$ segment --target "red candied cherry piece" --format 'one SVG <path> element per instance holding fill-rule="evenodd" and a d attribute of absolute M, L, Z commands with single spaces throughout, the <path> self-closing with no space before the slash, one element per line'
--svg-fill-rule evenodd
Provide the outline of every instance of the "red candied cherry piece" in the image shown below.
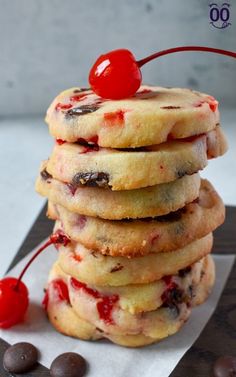
<path fill-rule="evenodd" d="M 66 143 L 66 141 L 62 139 L 57 138 L 56 141 L 57 144 L 60 145 L 64 145 L 62 144 Z"/>
<path fill-rule="evenodd" d="M 82 257 L 78 254 L 76 254 L 71 257 L 77 262 L 81 262 L 82 261 Z"/>
<path fill-rule="evenodd" d="M 124 117 L 125 111 L 121 110 L 117 110 L 119 111 L 113 112 L 104 113 L 104 120 L 105 120 L 107 125 L 111 125 L 116 124 L 114 125 L 120 124 L 118 125 L 123 125 L 124 121 Z"/>
<path fill-rule="evenodd" d="M 70 242 L 70 240 L 65 234 L 62 230 L 58 229 L 57 231 L 50 236 L 50 242 L 54 244 L 62 244 L 63 246 L 67 246 Z"/>
<path fill-rule="evenodd" d="M 29 302 L 28 295 L 28 289 L 22 281 L 18 282 L 17 278 L 8 277 L 0 280 L 0 327 L 5 329 L 10 327 L 18 323 L 22 322 L 23 319 L 28 307 Z"/>
<path fill-rule="evenodd" d="M 92 68 L 89 75 L 89 81 L 92 88 L 95 93 L 103 98 L 121 99 L 132 96 L 137 91 L 140 86 L 142 78 L 141 72 L 133 54 L 128 49 L 117 49 L 119 50 L 114 50 L 106 54 L 100 56 L 95 63 Z"/>
<path fill-rule="evenodd" d="M 113 319 L 112 317 L 112 313 L 114 306 L 117 302 L 119 299 L 118 295 L 114 295 L 110 296 L 103 296 L 101 302 L 100 300 L 97 304 L 97 309 L 101 320 L 102 320 L 107 324 L 113 325 L 115 324 Z"/>
<path fill-rule="evenodd" d="M 53 280 L 48 284 L 51 285 L 56 295 L 56 299 L 59 301 L 65 301 L 68 303 L 70 302 L 68 289 L 66 283 L 62 280 L 58 278 L 58 279 Z M 49 290 L 47 289 L 44 296 L 42 303 L 44 310 L 47 311 L 49 303 Z"/>
<path fill-rule="evenodd" d="M 94 298 L 99 300 L 96 304 L 100 319 L 104 321 L 106 323 L 111 325 L 115 323 L 112 317 L 112 313 L 114 306 L 119 300 L 119 296 L 115 294 L 113 295 L 104 295 L 102 294 L 98 291 L 87 286 L 86 284 L 79 281 L 74 278 L 71 278 L 71 284 L 74 289 L 81 289 L 89 295 L 93 297 Z"/>
<path fill-rule="evenodd" d="M 55 106 L 55 110 L 57 111 L 62 110 L 67 110 L 73 107 L 72 106 L 71 104 L 65 104 L 59 103 Z"/>
<path fill-rule="evenodd" d="M 44 297 L 42 301 L 42 305 L 45 311 L 47 311 L 49 302 L 49 297 L 48 288 L 45 292 L 45 293 Z"/>
<path fill-rule="evenodd" d="M 215 112 L 217 110 L 218 106 L 218 101 L 214 99 L 215 100 L 211 100 L 209 103 L 209 106 L 212 111 Z"/>
<path fill-rule="evenodd" d="M 87 94 L 80 94 L 78 95 L 74 95 L 70 97 L 70 101 L 73 102 L 78 102 L 86 98 L 87 98 Z"/>
<path fill-rule="evenodd" d="M 53 288 L 57 295 L 57 298 L 59 301 L 63 301 L 70 302 L 68 288 L 66 284 L 63 280 L 59 279 L 55 279 L 49 284 L 52 284 Z"/>

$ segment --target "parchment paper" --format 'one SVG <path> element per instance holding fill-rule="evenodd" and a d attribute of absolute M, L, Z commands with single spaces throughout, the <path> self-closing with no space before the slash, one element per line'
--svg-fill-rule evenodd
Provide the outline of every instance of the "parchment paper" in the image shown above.
<path fill-rule="evenodd" d="M 41 353 L 41 357 L 40 361 L 44 366 L 49 367 L 54 358 L 62 353 L 71 351 L 79 353 L 85 357 L 89 364 L 88 377 L 95 377 L 118 377 L 167 377 L 172 371 L 185 353 L 191 346 L 198 337 L 215 309 L 230 271 L 232 267 L 235 257 L 230 255 L 224 256 L 215 256 L 216 268 L 216 283 L 212 293 L 208 300 L 201 306 L 193 309 L 191 317 L 179 333 L 153 345 L 137 349 L 124 348 L 113 344 L 107 341 L 82 341 L 61 335 L 55 331 L 48 321 L 42 308 L 41 303 L 43 296 L 43 289 L 46 282 L 49 270 L 57 256 L 53 246 L 45 250 L 37 260 L 32 265 L 25 276 L 24 281 L 28 286 L 30 293 L 30 307 L 24 323 L 16 326 L 8 330 L 0 330 L 0 336 L 5 340 L 11 344 L 21 341 L 27 341 L 32 343 L 38 347 Z M 30 257 L 30 254 L 16 266 L 8 275 L 17 276 L 22 267 Z"/>

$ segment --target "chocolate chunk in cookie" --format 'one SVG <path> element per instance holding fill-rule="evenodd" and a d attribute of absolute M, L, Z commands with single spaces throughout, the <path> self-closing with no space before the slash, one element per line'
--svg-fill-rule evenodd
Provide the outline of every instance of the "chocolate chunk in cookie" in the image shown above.
<path fill-rule="evenodd" d="M 109 188 L 109 174 L 102 172 L 89 172 L 85 173 L 77 173 L 73 178 L 72 183 L 73 185 L 82 186 L 96 187 Z"/>

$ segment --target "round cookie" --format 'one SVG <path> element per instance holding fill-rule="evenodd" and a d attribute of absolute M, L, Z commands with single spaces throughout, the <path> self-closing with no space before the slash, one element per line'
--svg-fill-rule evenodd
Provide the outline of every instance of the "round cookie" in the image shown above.
<path fill-rule="evenodd" d="M 76 279 L 90 285 L 107 286 L 122 286 L 132 284 L 143 284 L 152 282 L 160 279 L 166 275 L 175 275 L 179 270 L 183 269 L 199 260 L 211 252 L 213 238 L 211 233 L 203 238 L 196 240 L 184 247 L 173 252 L 159 253 L 154 253 L 139 257 L 130 258 L 122 257 L 116 257 L 104 256 L 97 252 L 87 249 L 80 244 L 69 243 L 66 247 L 59 245 L 59 255 L 58 259 L 60 267 L 65 273 L 70 275 Z"/>
<path fill-rule="evenodd" d="M 206 268 L 209 256 L 208 256 L 180 271 L 175 275 L 168 276 L 148 284 L 135 284 L 115 287 L 107 286 L 87 285 L 76 279 L 74 279 L 74 284 L 72 284 L 72 291 L 78 290 L 78 297 L 82 291 L 90 295 L 90 299 L 97 296 L 101 298 L 108 297 L 118 297 L 118 300 L 114 300 L 114 308 L 118 308 L 131 314 L 136 314 L 148 311 L 152 311 L 163 305 L 163 300 L 171 294 L 176 295 L 180 290 L 189 293 L 189 287 L 191 287 L 191 293 L 193 293 L 199 282 L 202 274 Z M 71 285 L 70 282 L 71 277 L 62 270 L 58 262 L 54 264 L 54 265 L 50 273 L 49 281 L 53 280 L 57 277 L 63 278 L 67 284 Z"/>
<path fill-rule="evenodd" d="M 62 205 L 70 211 L 84 215 L 117 220 L 125 218 L 134 218 L 153 217 L 163 215 L 183 207 L 187 203 L 191 202 L 199 196 L 200 180 L 199 174 L 195 174 L 190 176 L 187 175 L 175 181 L 141 189 L 121 191 L 115 191 L 94 187 L 75 187 L 52 178 L 47 172 L 45 164 L 42 169 L 41 173 L 36 182 L 36 191 L 43 196 L 45 196 L 54 203 Z"/>
<path fill-rule="evenodd" d="M 206 94 L 182 88 L 164 88 L 144 85 L 133 97 L 122 100 L 105 100 L 99 97 L 90 90 L 82 90 L 78 88 L 72 88 L 63 92 L 56 97 L 48 109 L 46 118 L 51 136 L 70 142 L 75 142 L 80 138 L 90 141 L 95 141 L 100 147 L 117 148 L 130 148 L 163 143 L 169 139 L 183 138 L 204 133 L 214 129 L 219 122 L 218 102 L 212 97 Z"/>
<path fill-rule="evenodd" d="M 152 219 L 128 220 L 117 220 L 113 221 L 81 215 L 71 212 L 62 206 L 54 204 L 51 202 L 48 203 L 48 216 L 52 219 L 59 220 L 62 228 L 70 238 L 86 247 L 106 255 L 115 256 L 127 256 L 144 255 L 150 253 L 172 251 L 182 247 L 196 239 L 201 238 L 216 229 L 219 225 L 223 223 L 225 216 L 225 208 L 221 199 L 210 183 L 206 180 L 201 180 L 200 194 L 198 199 L 186 205 L 184 208 L 170 214 Z"/>
<path fill-rule="evenodd" d="M 184 304 L 182 304 L 178 319 L 167 317 L 167 315 L 170 311 L 167 307 L 164 313 L 162 313 L 162 318 L 167 322 L 162 324 L 160 331 L 156 328 L 157 337 L 150 337 L 142 334 L 142 333 L 135 335 L 128 335 L 110 334 L 104 332 L 87 321 L 82 319 L 76 314 L 71 305 L 63 300 L 54 300 L 53 284 L 49 284 L 49 292 L 48 290 L 49 303 L 47 309 L 48 316 L 50 321 L 56 330 L 66 335 L 85 340 L 95 340 L 103 338 L 106 338 L 117 344 L 129 347 L 140 347 L 144 345 L 150 344 L 160 340 L 164 337 L 171 335 L 178 331 L 180 328 L 188 318 L 190 314 L 190 309 Z"/>
<path fill-rule="evenodd" d="M 173 181 L 187 174 L 190 175 L 195 173 L 204 168 L 207 164 L 207 158 L 217 157 L 223 154 L 227 149 L 227 143 L 221 127 L 217 126 L 215 129 L 203 135 L 189 139 L 168 142 L 158 145 L 144 148 L 140 150 L 122 151 L 114 149 L 89 147 L 84 145 L 66 143 L 60 144 L 56 143 L 52 153 L 47 164 L 47 171 L 55 178 L 61 181 L 70 183 L 76 186 L 87 186 L 108 188 L 109 187 L 113 190 L 128 190 L 151 186 L 162 183 Z"/>
<path fill-rule="evenodd" d="M 163 314 L 166 313 L 166 308 L 172 309 L 167 313 L 178 318 L 179 305 L 186 304 L 191 307 L 192 301 L 192 295 L 195 296 L 196 303 L 201 303 L 207 298 L 214 282 L 214 263 L 211 258 L 211 263 L 205 263 L 204 269 L 200 269 L 200 275 L 197 281 L 194 282 L 190 275 L 188 281 L 181 283 L 180 279 L 176 279 L 169 276 L 166 290 L 162 295 L 163 305 L 155 310 L 141 312 L 136 314 L 132 314 L 125 310 L 122 310 L 119 306 L 119 296 L 107 296 L 99 295 L 94 298 L 94 292 L 99 293 L 101 291 L 91 291 L 88 286 L 83 286 L 75 278 L 69 278 L 68 285 L 70 301 L 73 308 L 80 318 L 85 319 L 94 324 L 105 332 L 116 335 L 137 334 L 142 330 L 145 335 L 153 337 L 155 329 L 158 327 L 159 335 L 163 320 Z M 104 313 L 104 301 L 107 308 L 111 309 Z M 201 274 L 206 277 L 204 280 Z M 114 302 L 116 297 L 118 301 Z"/>
<path fill-rule="evenodd" d="M 127 328 L 127 332 L 118 327 L 108 323 L 100 328 L 91 322 L 90 321 L 90 317 L 87 312 L 86 319 L 81 318 L 76 311 L 69 295 L 67 300 L 65 300 L 60 289 L 58 291 L 58 285 L 67 287 L 65 282 L 61 278 L 57 278 L 49 282 L 47 292 L 48 301 L 47 306 L 47 312 L 50 320 L 57 330 L 66 334 L 84 339 L 97 339 L 100 337 L 106 337 L 109 333 L 109 337 L 115 335 L 119 336 L 134 335 L 138 335 L 142 334 L 155 339 L 162 339 L 176 332 L 187 320 L 191 311 L 190 306 L 185 303 L 176 303 L 176 305 L 163 307 L 151 312 L 140 314 L 140 325 L 134 330 L 134 324 L 132 329 Z M 106 313 L 109 311 L 108 304 L 102 308 Z M 135 316 L 133 316 L 133 322 L 135 322 Z M 64 290 L 69 288 L 63 288 Z"/>
<path fill-rule="evenodd" d="M 145 322 L 145 334 L 143 326 L 140 328 L 138 334 L 111 334 L 109 330 L 111 325 L 106 325 L 106 332 L 87 321 L 90 319 L 87 312 L 86 320 L 80 318 L 71 305 L 68 290 L 64 288 L 64 294 L 62 294 L 62 290 L 58 289 L 59 285 L 58 282 L 65 283 L 60 275 L 58 276 L 52 276 L 48 286 L 47 293 L 47 312 L 50 320 L 57 330 L 66 335 L 73 336 L 82 339 L 98 339 L 104 337 L 109 339 L 115 343 L 129 347 L 138 347 L 156 342 L 167 336 L 177 332 L 190 315 L 190 309 L 184 304 L 178 305 L 178 310 L 174 311 L 173 308 L 163 307 L 150 313 L 149 324 Z M 206 265 L 205 275 L 210 273 L 209 269 Z M 205 286 L 205 292 L 209 293 L 210 289 Z M 199 286 L 200 286 L 206 282 L 200 281 Z M 159 322 L 160 326 L 157 326 L 158 322 L 158 319 L 163 321 Z M 203 301 L 197 299 L 195 303 Z M 196 297 L 200 293 L 196 292 Z M 150 334 L 151 336 L 145 335 Z"/>

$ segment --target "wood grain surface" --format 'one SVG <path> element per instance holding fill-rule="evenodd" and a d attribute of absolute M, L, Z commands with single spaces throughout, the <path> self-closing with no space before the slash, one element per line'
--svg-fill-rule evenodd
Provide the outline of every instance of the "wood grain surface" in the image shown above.
<path fill-rule="evenodd" d="M 178 364 L 170 376 L 173 377 L 211 377 L 211 368 L 213 363 L 219 356 L 227 354 L 236 356 L 236 265 L 235 263 L 217 307 L 213 315 L 195 343 L 183 357 Z M 226 221 L 214 234 L 214 242 L 213 253 L 222 254 L 236 254 L 236 207 L 227 207 Z M 52 232 L 53 223 L 45 217 L 46 207 L 45 207 L 34 224 L 9 268 L 11 268 L 17 263 L 45 238 Z M 48 369 L 43 366 L 38 364 L 32 372 L 27 374 L 21 374 L 22 377 L 50 377 Z M 7 377 L 12 376 L 3 369 L 2 359 L 4 352 L 9 345 L 0 338 L 0 377 Z"/>

